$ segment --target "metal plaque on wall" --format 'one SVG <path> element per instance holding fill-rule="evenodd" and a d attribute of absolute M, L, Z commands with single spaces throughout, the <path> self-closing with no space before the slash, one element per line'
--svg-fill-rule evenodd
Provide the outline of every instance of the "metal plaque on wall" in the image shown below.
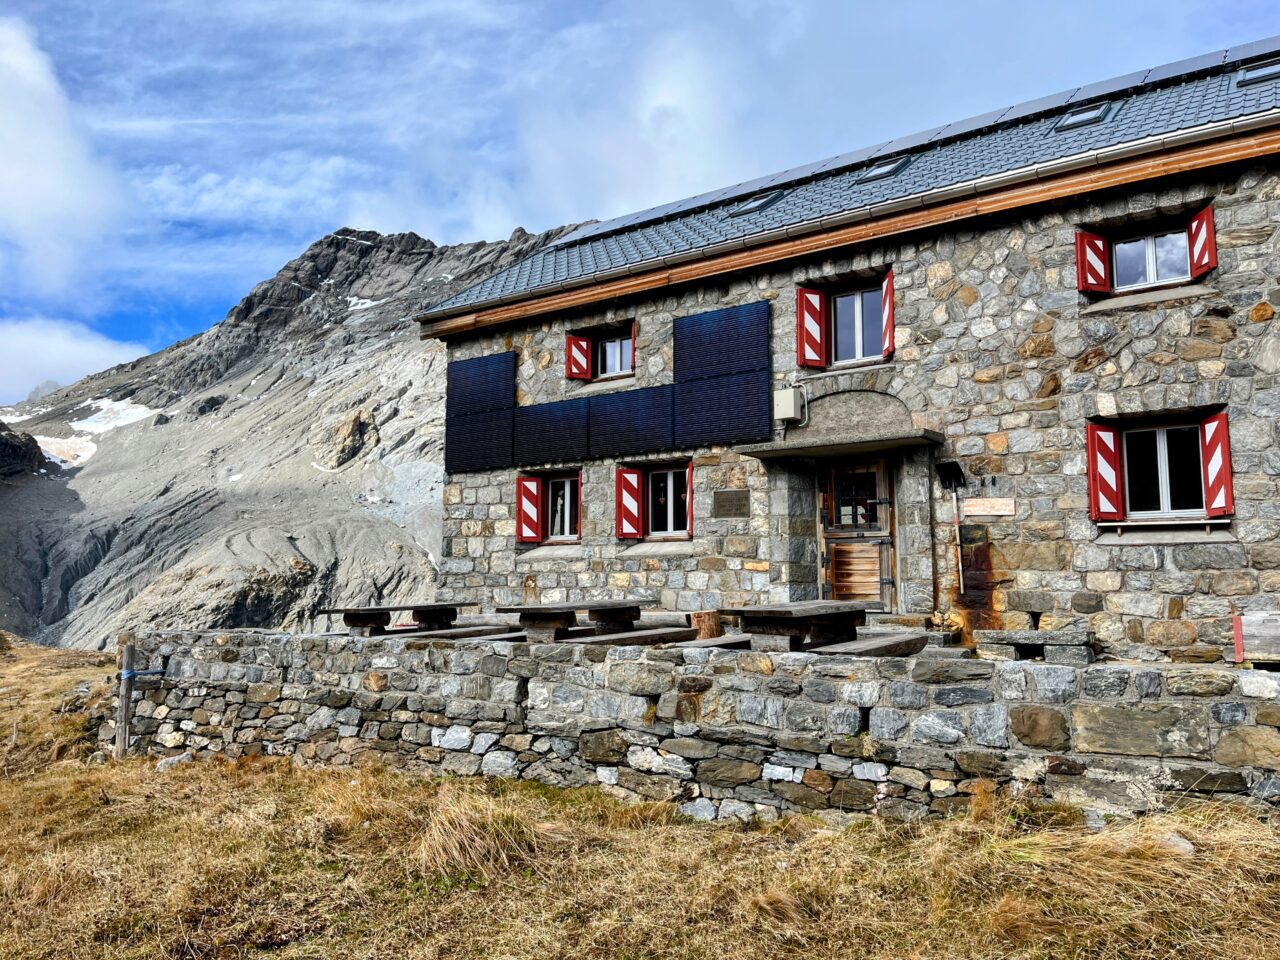
<path fill-rule="evenodd" d="M 713 491 L 713 507 L 712 512 L 713 518 L 745 518 L 750 516 L 750 505 L 749 492 L 744 489 L 731 489 Z"/>

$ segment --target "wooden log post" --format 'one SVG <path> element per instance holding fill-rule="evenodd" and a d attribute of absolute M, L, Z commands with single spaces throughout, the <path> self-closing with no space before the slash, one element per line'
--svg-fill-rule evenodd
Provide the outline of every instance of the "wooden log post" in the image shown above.
<path fill-rule="evenodd" d="M 135 652 L 134 637 L 133 633 L 124 633 L 118 637 L 119 698 L 115 730 L 114 759 L 121 760 L 126 757 L 129 744 L 129 733 L 133 709 L 132 698 L 134 686 Z"/>

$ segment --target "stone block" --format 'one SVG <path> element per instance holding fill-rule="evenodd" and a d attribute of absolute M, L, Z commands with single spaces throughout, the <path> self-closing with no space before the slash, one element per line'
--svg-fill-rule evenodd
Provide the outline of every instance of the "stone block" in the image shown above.
<path fill-rule="evenodd" d="M 1021 705 L 1009 708 L 1010 725 L 1014 735 L 1023 745 L 1037 749 L 1060 751 L 1070 749 L 1070 733 L 1065 715 L 1051 706 Z"/>
<path fill-rule="evenodd" d="M 1071 709 L 1072 738 L 1076 752 L 1158 757 L 1186 757 L 1196 759 L 1208 759 L 1210 752 L 1207 711 L 1203 707 L 1168 704 L 1139 703 L 1128 705 L 1075 704 Z"/>
<path fill-rule="evenodd" d="M 919 683 L 933 684 L 971 681 L 989 678 L 994 674 L 993 664 L 975 660 L 949 660 L 919 659 L 911 666 L 910 679 Z"/>
<path fill-rule="evenodd" d="M 1231 692 L 1235 686 L 1235 678 L 1231 672 L 1219 670 L 1171 670 L 1166 677 L 1166 690 L 1169 696 L 1191 696 L 1198 697 L 1221 696 Z"/>
<path fill-rule="evenodd" d="M 1240 767 L 1252 767 L 1271 770 L 1280 770 L 1280 730 L 1269 726 L 1239 727 L 1226 731 L 1219 740 L 1213 758 L 1223 766 Z"/>
<path fill-rule="evenodd" d="M 735 786 L 756 781 L 762 779 L 762 765 L 748 761 L 728 758 L 713 758 L 700 762 L 697 766 L 697 776 L 700 781 L 721 786 Z"/>
<path fill-rule="evenodd" d="M 986 687 L 962 686 L 949 686 L 936 688 L 933 695 L 935 703 L 942 706 L 955 706 L 988 703 L 993 699 L 992 691 Z"/>
<path fill-rule="evenodd" d="M 839 780 L 834 785 L 829 795 L 829 802 L 831 806 L 841 809 L 852 810 L 869 810 L 875 804 L 878 791 L 876 782 L 853 780 Z"/>
<path fill-rule="evenodd" d="M 965 725 L 963 716 L 955 711 L 942 710 L 925 713 L 916 718 L 911 726 L 912 738 L 919 742 L 932 742 L 946 744 L 954 744 L 963 739 L 965 732 Z"/>
<path fill-rule="evenodd" d="M 607 685 L 610 690 L 633 696 L 655 696 L 674 688 L 674 676 L 671 666 L 664 664 L 658 664 L 645 661 L 618 661 L 609 665 Z"/>

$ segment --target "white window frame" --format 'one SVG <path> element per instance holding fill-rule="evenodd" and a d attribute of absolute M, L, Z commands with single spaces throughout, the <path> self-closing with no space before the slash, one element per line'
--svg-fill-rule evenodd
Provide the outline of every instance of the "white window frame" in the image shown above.
<path fill-rule="evenodd" d="M 1125 519 L 1180 519 L 1187 518 L 1202 519 L 1207 517 L 1206 499 L 1204 489 L 1202 449 L 1196 461 L 1196 476 L 1201 489 L 1202 505 L 1200 509 L 1176 510 L 1170 509 L 1169 464 L 1167 442 L 1167 429 L 1195 428 L 1199 439 L 1200 429 L 1198 424 L 1188 423 L 1179 423 L 1166 426 L 1130 429 L 1121 432 L 1124 446 L 1123 454 L 1125 514 Z M 1155 433 L 1157 437 L 1156 447 L 1158 466 L 1158 490 L 1161 508 L 1155 511 L 1135 511 L 1130 506 L 1132 487 L 1129 476 L 1128 437 L 1140 433 Z"/>
<path fill-rule="evenodd" d="M 864 345 L 864 327 L 863 296 L 868 293 L 879 296 L 881 292 L 873 287 L 830 295 L 829 299 L 827 323 L 830 340 L 831 367 L 835 367 L 883 360 L 883 345 L 880 353 L 866 355 L 862 353 Z M 854 301 L 854 330 L 855 356 L 850 358 L 837 359 L 835 355 L 837 346 L 836 327 L 836 305 L 838 300 L 851 296 Z"/>
<path fill-rule="evenodd" d="M 629 332 L 623 335 L 600 338 L 595 341 L 596 379 L 608 379 L 633 375 L 635 368 L 634 346 L 632 342 L 632 336 Z M 605 359 L 608 345 L 617 344 L 620 369 L 613 371 L 605 371 Z M 621 368 L 624 342 L 631 345 L 631 363 L 629 367 Z"/>
<path fill-rule="evenodd" d="M 1155 233 L 1118 240 L 1111 243 L 1111 260 L 1112 276 L 1118 278 L 1118 246 L 1141 240 L 1145 245 L 1144 249 L 1148 279 L 1139 283 L 1127 285 L 1112 284 L 1112 292 L 1131 291 L 1186 283 L 1191 280 L 1190 259 L 1190 245 L 1188 237 L 1185 273 L 1181 276 L 1161 279 L 1155 279 L 1157 274 L 1157 259 L 1156 242 L 1157 238 L 1181 233 L 1186 237 L 1186 230 L 1169 229 Z"/>
<path fill-rule="evenodd" d="M 674 487 L 674 480 L 677 475 L 683 477 L 687 486 L 688 474 L 688 463 L 668 468 L 656 468 L 645 472 L 645 527 L 646 537 L 656 539 L 688 539 L 692 533 L 688 528 L 688 510 L 687 505 L 680 511 L 676 510 L 674 496 L 670 494 Z M 652 525 L 653 518 L 651 508 L 653 479 L 658 476 L 668 476 L 668 497 L 666 522 L 668 529 L 664 531 L 654 531 Z M 682 513 L 683 517 L 684 529 L 674 530 L 674 518 Z M 692 497 L 692 490 L 687 488 L 686 497 Z"/>
<path fill-rule="evenodd" d="M 580 476 L 575 475 L 548 477 L 544 482 L 545 491 L 543 508 L 547 513 L 547 534 L 544 542 L 577 542 L 581 536 Z M 551 529 L 555 518 L 550 508 L 553 501 L 553 488 L 557 485 L 567 485 L 566 501 L 565 525 L 568 526 L 573 514 L 572 504 L 575 500 L 579 503 L 578 518 L 578 530 L 557 534 Z"/>

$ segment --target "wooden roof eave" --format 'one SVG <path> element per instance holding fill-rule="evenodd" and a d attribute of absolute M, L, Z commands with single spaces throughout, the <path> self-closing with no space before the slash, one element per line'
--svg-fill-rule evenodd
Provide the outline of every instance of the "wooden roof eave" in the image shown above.
<path fill-rule="evenodd" d="M 1280 124 L 1280 109 L 1251 118 L 1213 125 L 1217 135 L 1205 143 L 1205 132 L 1186 131 L 1151 139 L 1159 144 L 1125 144 L 1111 151 L 1122 158 L 1100 164 L 1077 159 L 1076 168 L 1062 173 L 1066 160 L 1039 165 L 1030 183 L 1014 172 L 936 191 L 937 197 L 924 195 L 790 227 L 746 241 L 734 241 L 727 252 L 713 248 L 623 268 L 622 275 L 595 281 L 589 276 L 573 287 L 518 298 L 513 301 L 437 319 L 418 317 L 422 339 L 453 337 L 530 318 L 801 257 L 930 227 L 1095 191 L 1259 157 L 1280 152 L 1280 130 L 1268 129 Z M 1153 151 L 1164 145 L 1186 144 L 1153 156 Z"/>

